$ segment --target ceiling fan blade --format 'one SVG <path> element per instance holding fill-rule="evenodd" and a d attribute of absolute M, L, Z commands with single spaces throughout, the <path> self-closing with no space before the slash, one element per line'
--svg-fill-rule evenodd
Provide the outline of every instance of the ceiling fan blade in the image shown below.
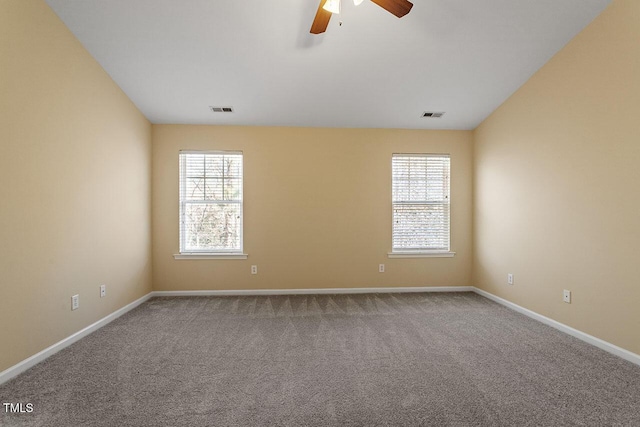
<path fill-rule="evenodd" d="M 370 0 L 386 10 L 399 18 L 403 17 L 404 15 L 408 14 L 413 6 L 413 3 L 406 0 Z"/>
<path fill-rule="evenodd" d="M 310 33 L 315 34 L 319 34 L 325 32 L 332 14 L 332 13 L 322 8 L 327 0 L 320 0 L 319 6 L 310 30 Z"/>

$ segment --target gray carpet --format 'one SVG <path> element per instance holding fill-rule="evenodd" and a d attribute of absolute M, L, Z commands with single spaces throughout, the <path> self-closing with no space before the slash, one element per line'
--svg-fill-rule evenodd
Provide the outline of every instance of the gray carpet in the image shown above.
<path fill-rule="evenodd" d="M 155 298 L 0 387 L 0 402 L 32 402 L 35 412 L 9 415 L 0 411 L 0 424 L 10 426 L 314 426 L 432 425 L 437 426 L 571 426 L 640 425 L 640 368 L 472 293 L 390 294 L 297 296 Z"/>

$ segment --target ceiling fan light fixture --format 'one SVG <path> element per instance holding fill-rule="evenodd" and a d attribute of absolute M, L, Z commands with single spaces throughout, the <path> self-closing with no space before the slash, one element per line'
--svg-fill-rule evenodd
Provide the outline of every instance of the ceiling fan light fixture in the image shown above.
<path fill-rule="evenodd" d="M 340 13 L 341 3 L 340 5 L 341 0 L 327 0 L 322 8 L 330 12 L 335 14 L 339 14 Z"/>
<path fill-rule="evenodd" d="M 364 1 L 362 0 L 353 0 L 355 6 L 361 5 L 360 4 Z"/>

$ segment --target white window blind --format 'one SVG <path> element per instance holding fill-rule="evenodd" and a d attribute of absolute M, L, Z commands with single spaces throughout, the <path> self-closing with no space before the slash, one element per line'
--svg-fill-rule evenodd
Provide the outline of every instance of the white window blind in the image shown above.
<path fill-rule="evenodd" d="M 392 252 L 450 251 L 450 159 L 449 155 L 414 154 L 392 154 L 392 195 L 393 215 Z"/>
<path fill-rule="evenodd" d="M 213 152 L 181 151 L 179 155 L 180 219 L 180 253 L 241 253 L 243 241 L 243 156 L 241 152 Z"/>

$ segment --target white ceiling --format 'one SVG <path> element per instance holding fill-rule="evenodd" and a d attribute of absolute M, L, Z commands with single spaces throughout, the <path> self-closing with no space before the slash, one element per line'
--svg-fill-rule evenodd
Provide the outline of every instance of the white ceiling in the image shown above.
<path fill-rule="evenodd" d="M 319 0 L 47 0 L 48 4 L 152 123 L 435 129 L 473 129 L 606 7 L 610 0 L 415 0 L 412 11 L 400 20 L 368 0 L 356 8 L 350 0 L 343 0 L 343 13 L 333 16 L 325 35 L 311 35 L 309 31 Z M 422 111 L 445 111 L 445 116 L 439 119 L 420 118 Z M 233 106 L 234 113 L 212 113 L 208 106 Z"/>

